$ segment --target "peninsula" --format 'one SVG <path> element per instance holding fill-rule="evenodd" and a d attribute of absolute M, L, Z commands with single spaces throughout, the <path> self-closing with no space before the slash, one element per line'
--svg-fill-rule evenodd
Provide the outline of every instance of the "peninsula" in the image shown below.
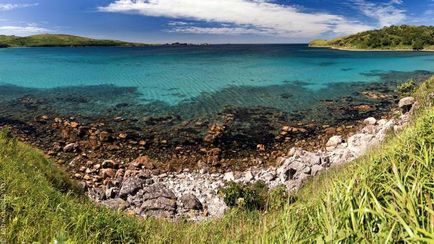
<path fill-rule="evenodd" d="M 115 40 L 103 40 L 71 35 L 61 34 L 41 34 L 39 35 L 35 35 L 24 37 L 14 36 L 0 35 L 0 48 L 17 47 L 76 47 L 99 46 L 145 46 L 149 44 L 127 42 Z"/>
<path fill-rule="evenodd" d="M 362 32 L 352 35 L 337 38 L 330 40 L 324 40 L 320 39 L 314 40 L 309 43 L 309 47 L 325 47 L 342 50 L 359 51 L 434 51 L 434 26 L 423 26 L 401 25 L 399 26 L 395 26 L 385 27 L 381 29 Z"/>

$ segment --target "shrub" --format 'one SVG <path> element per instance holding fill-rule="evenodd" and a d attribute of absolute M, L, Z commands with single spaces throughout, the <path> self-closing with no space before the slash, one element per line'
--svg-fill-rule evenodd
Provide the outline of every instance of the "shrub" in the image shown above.
<path fill-rule="evenodd" d="M 268 194 L 267 204 L 266 208 L 268 209 L 266 210 L 278 210 L 283 208 L 287 205 L 295 202 L 296 199 L 295 196 L 289 194 L 285 185 L 280 185 L 270 190 Z"/>
<path fill-rule="evenodd" d="M 259 181 L 254 183 L 248 184 L 239 184 L 234 182 L 230 182 L 225 188 L 220 189 L 220 194 L 223 194 L 224 202 L 230 207 L 237 207 L 242 208 L 248 210 L 264 210 L 266 207 L 268 191 L 267 185 L 263 181 Z"/>
<path fill-rule="evenodd" d="M 415 91 L 416 87 L 416 83 L 412 80 L 410 80 L 401 84 L 397 87 L 398 91 L 399 92 L 405 94 L 409 94 Z"/>
<path fill-rule="evenodd" d="M 224 188 L 220 189 L 220 194 L 222 194 L 225 202 L 229 207 L 235 207 L 248 210 L 277 210 L 281 209 L 286 205 L 295 202 L 295 197 L 289 195 L 285 186 L 281 185 L 270 190 L 264 182 L 258 180 L 258 182 L 247 184 L 242 184 L 231 182 Z"/>

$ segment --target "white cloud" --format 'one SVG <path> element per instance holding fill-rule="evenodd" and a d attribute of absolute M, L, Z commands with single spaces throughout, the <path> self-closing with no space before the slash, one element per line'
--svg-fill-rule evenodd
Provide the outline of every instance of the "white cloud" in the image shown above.
<path fill-rule="evenodd" d="M 7 11 L 20 8 L 24 8 L 37 6 L 40 4 L 38 3 L 26 4 L 22 4 L 4 3 L 0 3 L 0 11 Z"/>
<path fill-rule="evenodd" d="M 147 16 L 162 17 L 177 19 L 184 19 L 209 22 L 217 25 L 217 27 L 211 27 L 195 26 L 192 24 L 185 26 L 175 26 L 171 31 L 194 33 L 205 33 L 224 34 L 228 33 L 273 35 L 292 38 L 310 38 L 318 36 L 325 33 L 345 34 L 349 34 L 373 28 L 356 21 L 352 21 L 342 16 L 325 13 L 311 13 L 303 12 L 298 8 L 294 6 L 277 4 L 270 1 L 262 0 L 151 0 L 116 0 L 110 4 L 99 8 L 100 11 L 109 12 L 142 14 Z M 228 24 L 230 27 L 224 26 Z"/>
<path fill-rule="evenodd" d="M 379 27 L 388 26 L 401 23 L 406 19 L 406 11 L 398 6 L 402 4 L 402 0 L 392 0 L 388 2 L 384 3 L 375 3 L 369 2 L 365 0 L 354 0 L 354 3 L 359 10 L 365 15 L 374 19 L 378 21 Z"/>
<path fill-rule="evenodd" d="M 45 33 L 50 32 L 50 30 L 45 28 L 34 25 L 20 26 L 16 26 L 11 25 L 7 26 L 0 26 L 0 34 L 3 35 L 11 35 L 24 36 L 36 34 Z"/>

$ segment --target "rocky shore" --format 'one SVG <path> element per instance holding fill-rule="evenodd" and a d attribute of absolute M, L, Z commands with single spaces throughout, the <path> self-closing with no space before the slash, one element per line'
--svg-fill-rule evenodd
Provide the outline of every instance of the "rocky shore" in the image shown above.
<path fill-rule="evenodd" d="M 382 119 L 378 120 L 372 117 L 366 118 L 362 129 L 346 138 L 338 134 L 331 136 L 325 145 L 324 149 L 313 151 L 307 151 L 301 148 L 291 148 L 285 156 L 278 158 L 277 166 L 267 167 L 253 167 L 243 171 L 230 171 L 218 173 L 209 173 L 204 169 L 191 171 L 185 168 L 182 172 L 163 173 L 158 175 L 152 174 L 149 157 L 140 157 L 127 167 L 117 165 L 112 161 L 108 160 L 99 165 L 94 165 L 92 169 L 87 169 L 86 176 L 93 178 L 103 178 L 105 183 L 101 186 L 90 188 L 88 192 L 90 197 L 97 202 L 113 209 L 118 209 L 146 217 L 151 216 L 174 218 L 188 218 L 194 220 L 201 220 L 211 217 L 219 217 L 223 215 L 227 208 L 217 191 L 228 182 L 249 183 L 261 180 L 271 188 L 284 184 L 289 191 L 296 191 L 310 178 L 329 168 L 349 162 L 363 155 L 370 149 L 382 143 L 389 132 L 401 130 L 408 122 L 413 109 L 418 103 L 411 97 L 407 97 L 400 100 L 398 105 L 402 112 L 399 117 L 391 119 Z"/>
<path fill-rule="evenodd" d="M 363 83 L 335 84 L 317 94 L 302 88 L 303 84 L 291 84 L 261 88 L 239 88 L 245 93 L 271 94 L 270 107 L 257 106 L 254 99 L 243 106 L 226 106 L 225 102 L 233 100 L 232 93 L 225 90 L 211 96 L 199 97 L 195 100 L 170 107 L 155 103 L 139 104 L 137 89 L 111 86 L 58 88 L 54 89 L 35 89 L 10 86 L 0 86 L 0 128 L 6 127 L 22 141 L 42 150 L 86 189 L 92 199 L 116 209 L 123 209 L 132 213 L 146 216 L 185 217 L 198 220 L 214 216 L 220 216 L 226 207 L 216 192 L 230 180 L 241 183 L 263 181 L 270 187 L 285 184 L 289 190 L 297 190 L 306 179 L 322 170 L 360 156 L 369 145 L 382 141 L 386 129 L 400 124 L 400 120 L 391 120 L 397 109 L 398 95 L 396 91 L 397 81 L 417 77 L 416 82 L 426 79 L 432 73 L 419 71 L 408 73 L 385 73 L 373 72 L 365 75 L 382 77 L 379 83 Z M 204 108 L 204 104 L 210 104 L 215 111 L 204 114 L 194 112 Z M 299 99 L 291 93 L 296 88 L 307 100 L 301 106 Z M 276 103 L 280 108 L 271 107 Z M 112 97 L 107 102 L 107 95 Z"/>

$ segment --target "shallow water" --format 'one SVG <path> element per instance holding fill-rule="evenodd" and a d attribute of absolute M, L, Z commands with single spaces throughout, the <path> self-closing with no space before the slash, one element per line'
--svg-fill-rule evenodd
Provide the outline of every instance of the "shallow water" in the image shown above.
<path fill-rule="evenodd" d="M 49 88 L 74 86 L 111 85 L 123 87 L 135 87 L 140 94 L 138 102 L 145 104 L 159 102 L 172 106 L 196 100 L 200 97 L 209 96 L 224 91 L 226 97 L 231 97 L 229 103 L 240 105 L 261 105 L 282 108 L 279 104 L 273 105 L 274 98 L 273 87 L 291 87 L 283 97 L 296 97 L 295 102 L 300 105 L 309 105 L 309 99 L 303 97 L 305 90 L 315 91 L 329 87 L 335 83 L 370 82 L 382 80 L 378 74 L 396 71 L 409 72 L 417 70 L 434 71 L 434 55 L 430 53 L 378 52 L 348 52 L 325 49 L 309 48 L 305 45 L 214 45 L 206 46 L 172 47 L 168 46 L 131 48 L 36 48 L 0 49 L 0 83 L 32 88 Z M 203 111 L 214 111 L 214 105 L 211 100 L 201 104 Z M 264 92 L 250 92 L 247 88 L 265 87 Z M 216 103 L 220 103 L 218 96 L 214 98 Z M 319 97 L 325 95 L 319 92 Z M 107 102 L 111 101 L 109 96 Z"/>
<path fill-rule="evenodd" d="M 40 48 L 0 49 L 0 127 L 6 126 L 11 127 L 14 133 L 47 152 L 51 151 L 63 160 L 70 160 L 84 152 L 93 152 L 86 156 L 96 160 L 111 158 L 130 160 L 144 154 L 159 160 L 170 168 L 196 167 L 196 162 L 208 162 L 210 152 L 215 148 L 222 149 L 218 159 L 231 159 L 224 162 L 225 167 L 242 167 L 279 156 L 289 148 L 295 146 L 322 147 L 329 136 L 331 129 L 350 130 L 356 122 L 370 116 L 379 117 L 386 116 L 396 104 L 398 98 L 394 92 L 398 83 L 410 79 L 422 80 L 434 74 L 434 53 L 398 52 L 349 52 L 325 49 L 309 48 L 305 45 L 213 45 L 207 46 L 171 46 L 128 48 Z M 60 149 L 71 142 L 79 143 L 80 147 L 76 153 L 65 153 Z M 264 159 L 239 162 L 236 158 L 253 157 L 258 155 Z M 79 121 L 79 127 L 72 128 L 68 121 Z M 256 150 L 259 144 L 265 145 L 266 153 Z M 282 133 L 282 129 L 290 125 L 291 133 Z M 108 138 L 101 138 L 101 132 L 108 134 Z"/>

